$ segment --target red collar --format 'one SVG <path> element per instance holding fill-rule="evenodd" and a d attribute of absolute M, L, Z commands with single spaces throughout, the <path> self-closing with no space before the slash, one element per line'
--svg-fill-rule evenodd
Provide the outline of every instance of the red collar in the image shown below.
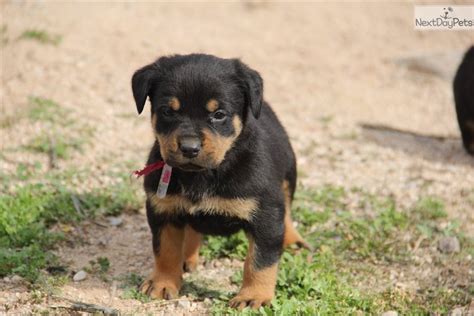
<path fill-rule="evenodd" d="M 143 175 L 145 175 L 145 176 L 156 170 L 162 169 L 165 164 L 165 162 L 163 161 L 157 161 L 157 162 L 150 164 L 146 166 L 143 169 L 134 171 L 133 174 L 138 178 Z"/>

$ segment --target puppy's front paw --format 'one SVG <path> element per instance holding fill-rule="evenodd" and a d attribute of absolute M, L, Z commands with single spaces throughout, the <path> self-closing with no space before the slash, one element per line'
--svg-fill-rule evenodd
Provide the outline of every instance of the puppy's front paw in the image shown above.
<path fill-rule="evenodd" d="M 167 300 L 177 298 L 179 293 L 179 285 L 175 282 L 164 280 L 160 280 L 157 278 L 150 278 L 145 280 L 140 287 L 140 291 L 146 295 L 147 295 L 154 299 L 165 299 Z"/>
<path fill-rule="evenodd" d="M 266 295 L 261 293 L 251 293 L 253 292 L 243 293 L 241 292 L 232 299 L 229 304 L 232 308 L 236 308 L 241 310 L 248 306 L 253 309 L 257 309 L 262 306 L 266 306 L 270 305 L 273 298 L 273 294 Z"/>

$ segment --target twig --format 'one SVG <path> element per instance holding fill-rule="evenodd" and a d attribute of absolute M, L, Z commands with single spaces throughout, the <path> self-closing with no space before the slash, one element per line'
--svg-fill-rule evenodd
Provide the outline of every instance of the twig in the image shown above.
<path fill-rule="evenodd" d="M 68 308 L 70 309 L 78 311 L 82 311 L 90 313 L 95 313 L 100 312 L 105 315 L 117 316 L 119 315 L 119 311 L 115 309 L 107 307 L 94 304 L 90 304 L 81 302 L 75 302 Z"/>
<path fill-rule="evenodd" d="M 56 153 L 54 149 L 56 147 L 56 143 L 53 137 L 51 136 L 47 137 L 49 138 L 50 148 L 48 152 L 49 161 L 49 165 L 50 169 L 56 169 L 57 167 L 57 157 Z"/>
<path fill-rule="evenodd" d="M 63 308 L 76 311 L 81 311 L 89 313 L 101 313 L 105 315 L 116 316 L 120 315 L 120 312 L 116 309 L 111 308 L 109 307 L 86 303 L 72 300 L 71 299 L 59 296 L 53 296 L 56 298 L 71 303 L 71 306 L 67 306 L 57 305 L 49 306 L 52 308 Z"/>
<path fill-rule="evenodd" d="M 76 195 L 72 194 L 71 197 L 73 204 L 73 205 L 75 209 L 80 215 L 84 217 L 85 215 L 82 209 L 81 204 L 79 199 Z"/>
<path fill-rule="evenodd" d="M 100 222 L 93 220 L 92 219 L 92 223 L 93 223 L 100 227 L 106 228 L 110 227 L 108 225 L 100 223 Z"/>
<path fill-rule="evenodd" d="M 413 248 L 412 251 L 412 252 L 416 252 L 420 246 L 421 244 L 425 239 L 425 238 L 423 235 L 419 237 L 415 243 Z"/>

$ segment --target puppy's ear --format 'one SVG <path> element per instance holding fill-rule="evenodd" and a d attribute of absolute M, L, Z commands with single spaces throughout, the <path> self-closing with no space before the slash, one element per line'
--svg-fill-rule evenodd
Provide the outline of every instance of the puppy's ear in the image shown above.
<path fill-rule="evenodd" d="M 138 113 L 140 114 L 143 110 L 146 100 L 149 95 L 153 80 L 158 76 L 158 64 L 159 63 L 155 62 L 140 69 L 135 72 L 132 78 L 132 87 L 133 95 L 135 100 Z"/>
<path fill-rule="evenodd" d="M 235 64 L 237 69 L 237 72 L 240 78 L 245 98 L 245 102 L 250 109 L 254 117 L 258 119 L 260 115 L 263 99 L 263 80 L 258 72 L 250 68 L 239 60 L 235 60 Z"/>

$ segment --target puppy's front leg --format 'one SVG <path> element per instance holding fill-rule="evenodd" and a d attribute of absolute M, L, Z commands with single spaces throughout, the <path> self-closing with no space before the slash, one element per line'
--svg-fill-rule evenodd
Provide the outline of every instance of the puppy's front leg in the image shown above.
<path fill-rule="evenodd" d="M 141 291 L 153 298 L 166 299 L 172 299 L 178 297 L 182 281 L 183 267 L 183 253 L 184 227 L 178 227 L 162 219 L 159 214 L 154 213 L 150 214 L 153 210 L 148 210 L 149 221 L 153 236 L 153 248 L 155 260 L 154 270 L 152 274 L 141 286 Z"/>
<path fill-rule="evenodd" d="M 257 309 L 263 305 L 269 305 L 274 296 L 275 287 L 277 278 L 278 263 L 282 250 L 284 231 L 283 221 L 275 223 L 271 223 L 267 220 L 265 223 L 256 229 L 256 231 L 248 234 L 249 244 L 249 250 L 244 265 L 244 271 L 242 288 L 239 292 L 230 302 L 230 306 L 235 308 L 242 309 L 248 306 Z"/>
<path fill-rule="evenodd" d="M 183 249 L 184 257 L 184 270 L 187 272 L 191 272 L 195 270 L 199 262 L 199 251 L 202 239 L 202 235 L 194 230 L 188 224 L 185 228 L 185 233 Z"/>

